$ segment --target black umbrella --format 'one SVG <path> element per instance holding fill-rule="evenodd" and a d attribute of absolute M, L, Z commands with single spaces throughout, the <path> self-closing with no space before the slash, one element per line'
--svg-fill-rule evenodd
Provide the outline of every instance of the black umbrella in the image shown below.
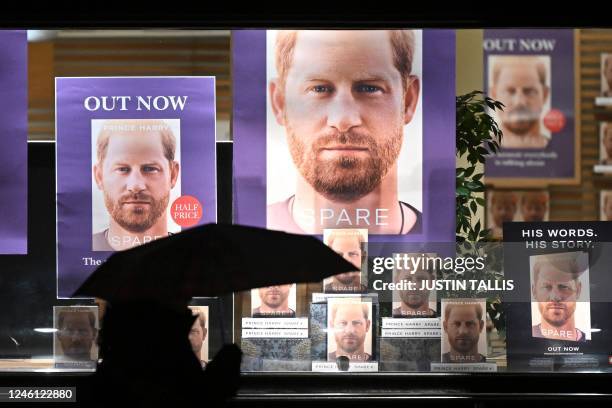
<path fill-rule="evenodd" d="M 114 253 L 106 262 L 96 269 L 74 294 L 74 296 L 95 296 L 111 302 L 150 300 L 167 303 L 186 304 L 192 297 L 216 296 L 248 289 L 283 284 L 319 281 L 329 276 L 356 270 L 355 266 L 341 257 L 313 236 L 298 235 L 252 227 L 233 225 L 207 224 L 128 250 Z"/>

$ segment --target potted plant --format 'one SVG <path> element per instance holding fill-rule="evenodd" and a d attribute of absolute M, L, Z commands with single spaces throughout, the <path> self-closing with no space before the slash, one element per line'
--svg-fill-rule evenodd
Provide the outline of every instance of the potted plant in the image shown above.
<path fill-rule="evenodd" d="M 487 255 L 486 271 L 468 270 L 461 274 L 453 272 L 444 277 L 450 279 L 503 280 L 501 245 L 491 239 L 491 231 L 484 228 L 480 220 L 476 220 L 478 210 L 485 207 L 483 175 L 486 159 L 499 151 L 503 133 L 490 113 L 503 108 L 503 104 L 488 97 L 479 91 L 474 91 L 456 97 L 456 156 L 463 164 L 456 168 L 456 228 L 457 256 L 480 256 Z M 505 318 L 500 296 L 484 292 L 471 292 L 471 297 L 487 297 L 487 313 L 501 338 L 505 339 Z"/>

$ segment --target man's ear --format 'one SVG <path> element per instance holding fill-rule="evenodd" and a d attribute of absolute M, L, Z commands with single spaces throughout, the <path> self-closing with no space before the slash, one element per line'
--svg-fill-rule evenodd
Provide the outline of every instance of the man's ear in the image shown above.
<path fill-rule="evenodd" d="M 278 124 L 285 127 L 285 100 L 284 89 L 281 88 L 278 78 L 273 80 L 269 84 L 269 90 L 272 110 Z"/>
<path fill-rule="evenodd" d="M 366 320 L 366 332 L 370 330 L 371 322 L 370 320 Z"/>
<path fill-rule="evenodd" d="M 171 176 L 171 188 L 175 188 L 174 187 L 178 179 L 178 177 L 180 170 L 180 165 L 177 161 L 172 161 L 171 164 L 170 168 Z"/>
<path fill-rule="evenodd" d="M 443 320 L 443 327 L 445 332 L 449 332 L 448 331 L 447 327 L 448 325 L 446 320 Z"/>
<path fill-rule="evenodd" d="M 577 281 L 576 299 L 577 301 L 580 297 L 582 285 L 580 281 Z"/>
<path fill-rule="evenodd" d="M 419 97 L 420 89 L 420 83 L 418 78 L 414 75 L 410 75 L 406 81 L 404 95 L 404 105 L 405 109 L 404 116 L 404 124 L 408 124 L 412 119 L 414 115 L 418 101 Z"/>
<path fill-rule="evenodd" d="M 93 166 L 93 173 L 94 179 L 99 190 L 103 190 L 102 162 L 99 162 Z"/>
<path fill-rule="evenodd" d="M 203 330 L 203 339 L 205 339 L 207 335 L 208 330 L 209 329 L 205 328 Z"/>
<path fill-rule="evenodd" d="M 480 320 L 479 323 L 479 332 L 482 332 L 483 328 L 484 328 L 485 324 L 484 320 Z"/>

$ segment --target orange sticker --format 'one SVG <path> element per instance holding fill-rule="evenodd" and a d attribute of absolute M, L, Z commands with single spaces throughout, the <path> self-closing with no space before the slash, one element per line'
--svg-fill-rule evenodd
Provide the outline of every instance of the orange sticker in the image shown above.
<path fill-rule="evenodd" d="M 202 206 L 199 200 L 192 196 L 185 195 L 178 198 L 172 203 L 171 210 L 171 215 L 176 224 L 182 227 L 190 227 L 196 225 L 202 217 Z"/>
<path fill-rule="evenodd" d="M 554 133 L 560 132 L 565 127 L 566 123 L 566 118 L 564 114 L 560 110 L 556 109 L 551 109 L 545 116 L 543 120 L 545 127 Z"/>

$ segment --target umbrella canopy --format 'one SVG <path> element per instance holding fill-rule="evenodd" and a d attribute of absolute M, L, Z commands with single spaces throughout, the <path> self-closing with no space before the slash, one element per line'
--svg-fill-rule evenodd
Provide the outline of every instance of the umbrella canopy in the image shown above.
<path fill-rule="evenodd" d="M 73 295 L 76 296 L 91 296 L 118 302 L 146 300 L 160 301 L 165 303 L 186 304 L 193 296 L 216 296 L 248 289 L 283 284 L 319 281 L 329 276 L 356 270 L 355 266 L 341 257 L 315 237 L 236 225 L 207 224 L 128 250 L 115 253 L 90 276 Z"/>

